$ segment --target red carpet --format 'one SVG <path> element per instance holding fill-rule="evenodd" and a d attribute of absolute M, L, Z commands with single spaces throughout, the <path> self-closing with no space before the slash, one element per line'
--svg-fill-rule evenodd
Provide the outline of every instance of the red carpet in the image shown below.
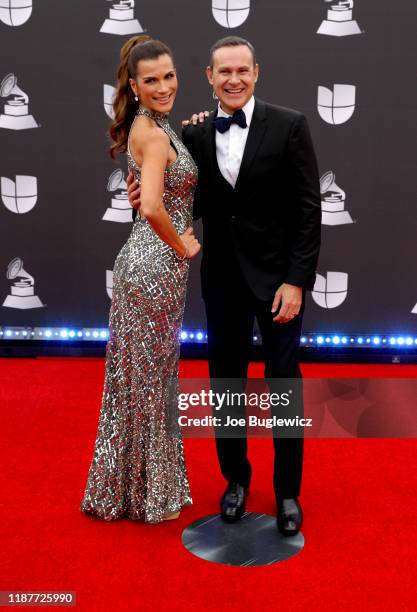
<path fill-rule="evenodd" d="M 414 610 L 416 597 L 417 458 L 415 440 L 362 439 L 306 440 L 305 463 L 301 501 L 305 512 L 304 534 L 306 542 L 303 552 L 289 560 L 266 568 L 238 568 L 219 566 L 194 557 L 181 546 L 180 533 L 187 524 L 206 514 L 217 512 L 219 495 L 225 487 L 218 471 L 213 440 L 185 440 L 186 453 L 194 505 L 183 512 L 179 521 L 152 526 L 126 520 L 109 523 L 81 514 L 79 508 L 95 439 L 103 379 L 103 359 L 44 359 L 0 360 L 1 392 L 0 428 L 2 441 L 0 590 L 69 590 L 77 592 L 77 608 L 82 611 L 181 610 L 264 610 L 297 611 L 325 607 L 329 610 Z M 250 455 L 255 474 L 248 509 L 274 514 L 272 487 L 272 441 L 250 440 Z M 305 365 L 303 371 L 306 376 L 417 376 L 416 366 L 353 366 L 347 365 Z M 206 376 L 206 364 L 198 361 L 181 363 L 182 376 Z M 261 364 L 252 364 L 251 375 L 262 376 Z"/>

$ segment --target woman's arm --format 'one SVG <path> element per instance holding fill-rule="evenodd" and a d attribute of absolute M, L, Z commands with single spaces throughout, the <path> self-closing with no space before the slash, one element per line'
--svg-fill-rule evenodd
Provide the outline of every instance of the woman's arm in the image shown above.
<path fill-rule="evenodd" d="M 170 142 L 168 137 L 161 129 L 143 127 L 140 140 L 132 140 L 132 146 L 142 159 L 141 170 L 141 213 L 148 221 L 157 235 L 166 243 L 175 250 L 180 257 L 186 257 L 194 255 L 195 245 L 193 241 L 197 242 L 188 229 L 184 239 L 178 234 L 163 204 L 164 182 L 164 174 L 168 159 Z"/>

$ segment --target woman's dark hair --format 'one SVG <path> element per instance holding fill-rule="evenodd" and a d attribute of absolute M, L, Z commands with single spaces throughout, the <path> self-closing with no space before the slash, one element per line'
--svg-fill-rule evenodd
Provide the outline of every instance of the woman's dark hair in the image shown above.
<path fill-rule="evenodd" d="M 110 156 L 115 160 L 116 154 L 125 152 L 127 148 L 127 143 L 129 131 L 136 112 L 138 107 L 138 103 L 134 98 L 134 93 L 130 85 L 129 78 L 136 79 L 137 63 L 142 60 L 151 60 L 156 59 L 162 55 L 168 54 L 173 59 L 172 51 L 162 42 L 151 38 L 145 35 L 141 35 L 130 38 L 123 46 L 120 53 L 120 62 L 117 74 L 117 83 L 116 90 L 113 102 L 114 119 L 109 129 L 110 138 L 113 141 L 109 150 Z"/>

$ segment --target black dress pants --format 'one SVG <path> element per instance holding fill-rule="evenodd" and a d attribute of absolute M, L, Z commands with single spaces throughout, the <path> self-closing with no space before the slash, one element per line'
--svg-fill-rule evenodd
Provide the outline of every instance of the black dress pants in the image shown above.
<path fill-rule="evenodd" d="M 254 322 L 256 317 L 261 332 L 264 351 L 265 367 L 265 379 L 285 378 L 301 379 L 299 363 L 299 346 L 305 297 L 304 291 L 300 314 L 288 323 L 277 323 L 272 321 L 274 315 L 271 312 L 272 301 L 264 302 L 255 297 L 243 277 L 238 267 L 235 263 L 227 275 L 221 274 L 204 292 L 207 322 L 209 369 L 211 379 L 241 379 L 241 392 L 245 387 L 252 343 Z M 273 437 L 274 449 L 274 467 L 273 482 L 276 499 L 297 497 L 300 492 L 302 473 L 303 451 L 303 439 L 302 434 L 297 437 Z M 240 437 L 226 438 L 216 434 L 216 447 L 221 471 L 227 482 L 237 482 L 243 486 L 248 487 L 251 477 L 251 468 L 247 455 L 247 438 L 244 434 Z M 302 410 L 302 392 L 299 401 Z"/>

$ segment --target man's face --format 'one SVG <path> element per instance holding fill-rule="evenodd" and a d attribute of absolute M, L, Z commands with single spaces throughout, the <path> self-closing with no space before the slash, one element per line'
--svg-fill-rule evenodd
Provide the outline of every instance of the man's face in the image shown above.
<path fill-rule="evenodd" d="M 259 68 L 258 64 L 254 65 L 252 53 L 246 45 L 237 45 L 239 46 L 222 47 L 216 50 L 213 55 L 213 67 L 208 66 L 206 71 L 208 79 L 220 101 L 221 107 L 226 113 L 231 114 L 237 110 L 242 108 L 249 100 L 253 94 L 258 76 Z"/>

